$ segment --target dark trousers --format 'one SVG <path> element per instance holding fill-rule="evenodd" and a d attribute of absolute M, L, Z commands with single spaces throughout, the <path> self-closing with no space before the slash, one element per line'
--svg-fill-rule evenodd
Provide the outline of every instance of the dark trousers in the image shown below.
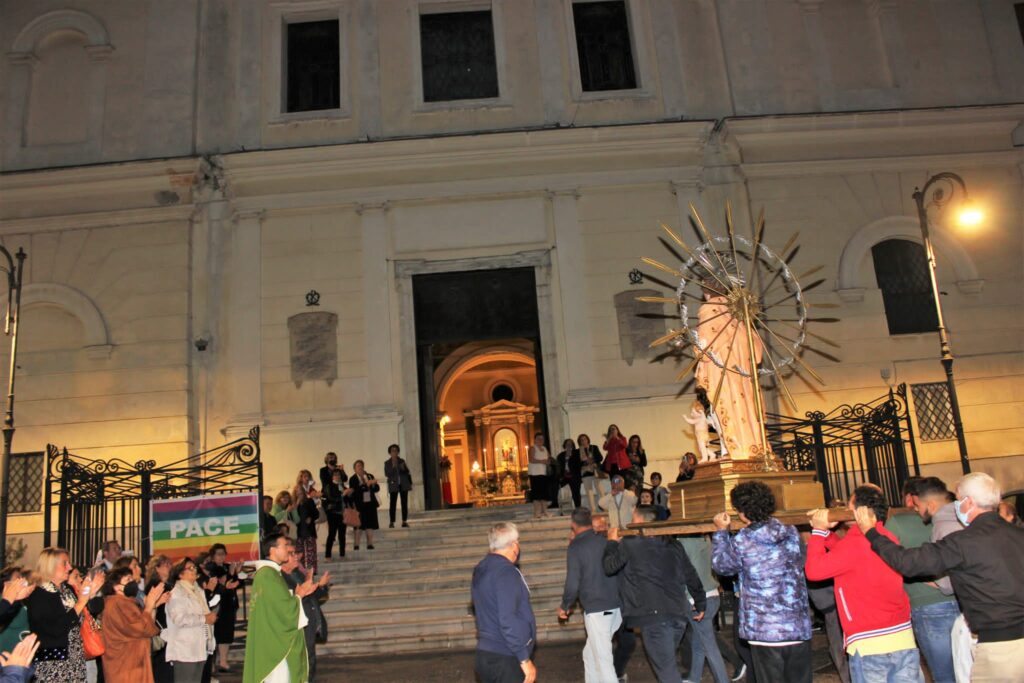
<path fill-rule="evenodd" d="M 807 640 L 798 644 L 779 647 L 772 647 L 751 645 L 754 669 L 759 683 L 812 683 L 811 641 Z"/>
<path fill-rule="evenodd" d="M 339 547 L 339 557 L 345 557 L 346 536 L 347 528 L 343 520 L 343 515 L 339 513 L 329 512 L 326 514 L 328 529 L 325 548 L 325 558 L 331 558 L 332 552 L 336 537 Z"/>
<path fill-rule="evenodd" d="M 311 619 L 304 629 L 304 636 L 306 645 L 308 662 L 308 683 L 314 683 L 317 662 L 316 651 L 316 640 L 318 619 L 316 620 Z"/>
<path fill-rule="evenodd" d="M 670 617 L 661 622 L 644 626 L 641 630 L 645 650 L 651 667 L 659 683 L 681 683 L 681 677 L 677 661 L 676 654 L 686 629 L 687 623 L 684 617 Z"/>
<path fill-rule="evenodd" d="M 398 492 L 389 492 L 390 502 L 389 512 L 391 526 L 396 522 L 396 507 L 399 497 L 401 501 L 402 517 L 403 524 L 407 522 L 408 516 L 408 491 L 402 491 Z"/>
<path fill-rule="evenodd" d="M 481 683 L 522 683 L 525 679 L 525 675 L 516 657 L 509 655 L 503 655 L 480 650 L 475 652 L 475 670 Z"/>
<path fill-rule="evenodd" d="M 628 629 L 623 625 L 616 634 L 615 638 L 617 642 L 613 654 L 613 662 L 617 677 L 621 677 L 625 676 L 627 666 L 630 658 L 636 648 L 636 636 L 634 632 Z"/>
<path fill-rule="evenodd" d="M 747 668 L 746 683 L 757 683 L 758 679 L 754 665 L 751 647 L 747 641 L 738 637 L 738 628 L 734 620 L 733 632 L 734 636 L 733 642 L 736 652 Z"/>
<path fill-rule="evenodd" d="M 581 480 L 570 480 L 569 485 L 574 508 L 580 508 L 582 503 L 581 496 Z"/>

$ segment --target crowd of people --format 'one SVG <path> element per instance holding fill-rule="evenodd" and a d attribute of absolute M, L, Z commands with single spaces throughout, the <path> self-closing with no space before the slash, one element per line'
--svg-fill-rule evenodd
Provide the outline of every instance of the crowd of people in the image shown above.
<path fill-rule="evenodd" d="M 68 552 L 60 548 L 44 548 L 33 567 L 10 566 L 2 570 L 3 598 L 0 602 L 0 683 L 100 681 L 111 683 L 208 683 L 220 673 L 230 672 L 229 651 L 235 640 L 240 586 L 249 576 L 238 562 L 227 562 L 227 547 L 218 543 L 198 557 L 172 560 L 158 554 L 143 562 L 112 539 L 100 548 L 93 566 L 73 567 Z M 378 494 L 384 484 L 390 495 L 390 526 L 396 526 L 397 504 L 401 504 L 401 525 L 408 528 L 408 493 L 412 488 L 411 474 L 396 445 L 390 445 L 384 466 L 385 482 L 380 482 L 356 459 L 349 477 L 335 453 L 327 453 L 318 483 L 309 470 L 300 470 L 293 488 L 262 499 L 261 539 L 274 545 L 275 569 L 291 595 L 300 595 L 303 617 L 300 631 L 305 674 L 301 680 L 313 680 L 316 668 L 316 642 L 326 640 L 326 625 L 320 606 L 328 597 L 329 573 L 318 574 L 318 534 L 326 526 L 325 558 L 345 557 L 347 529 L 352 528 L 352 548 L 359 551 L 361 535 L 368 550 L 373 550 L 373 532 L 378 529 Z M 264 644 L 262 654 L 272 654 L 274 649 Z M 248 607 L 255 610 L 255 589 Z"/>
<path fill-rule="evenodd" d="M 531 499 L 535 518 L 547 516 L 546 508 L 561 508 L 559 500 L 564 498 L 575 510 L 585 505 L 592 511 L 602 510 L 621 520 L 623 529 L 628 524 L 633 510 L 638 504 L 655 506 L 657 519 L 664 520 L 670 516 L 668 503 L 669 495 L 660 472 L 650 472 L 649 480 L 645 480 L 648 458 L 640 436 L 635 433 L 626 439 L 616 424 L 610 424 L 604 436 L 603 445 L 599 448 L 585 432 L 574 439 L 566 438 L 557 456 L 551 456 L 546 447 L 544 435 L 538 432 L 528 452 L 528 469 Z M 687 452 L 680 462 L 676 482 L 692 480 L 698 460 L 694 453 Z"/>
<path fill-rule="evenodd" d="M 640 633 L 649 664 L 659 683 L 700 681 L 707 666 L 715 683 L 745 680 L 749 683 L 809 683 L 812 679 L 812 630 L 815 617 L 823 624 L 830 655 L 843 683 L 923 683 L 925 669 L 934 683 L 966 682 L 1024 683 L 1024 529 L 1011 506 L 1002 506 L 999 484 L 986 473 L 965 475 L 952 492 L 936 477 L 910 477 L 904 488 L 904 508 L 891 511 L 880 488 L 872 484 L 857 485 L 846 504 L 855 521 L 842 524 L 830 520 L 829 509 L 811 511 L 805 533 L 775 517 L 776 501 L 771 489 L 759 480 L 738 484 L 729 494 L 739 525 L 724 511 L 714 518 L 715 533 L 677 537 L 621 534 L 620 523 L 627 509 L 607 508 L 608 520 L 579 505 L 572 514 L 565 586 L 557 618 L 567 621 L 578 604 L 588 638 L 581 654 L 586 683 L 625 682 L 627 665 Z M 533 658 L 537 632 L 527 584 L 517 565 L 520 549 L 518 528 L 502 522 L 489 531 L 490 554 L 473 570 L 472 595 L 478 635 L 475 670 L 483 683 L 532 682 L 539 676 Z M 731 643 L 723 639 L 715 624 L 725 596 L 736 601 Z M 628 521 L 638 525 L 658 520 L 657 507 L 646 499 L 629 511 Z M 625 477 L 612 476 L 612 492 L 625 490 Z"/>

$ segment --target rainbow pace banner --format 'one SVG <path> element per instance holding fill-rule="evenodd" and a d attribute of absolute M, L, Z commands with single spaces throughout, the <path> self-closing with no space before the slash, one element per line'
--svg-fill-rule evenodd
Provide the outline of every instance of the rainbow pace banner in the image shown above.
<path fill-rule="evenodd" d="M 174 559 L 193 557 L 208 550 L 213 543 L 222 543 L 227 547 L 228 561 L 243 561 L 259 559 L 260 528 L 259 497 L 256 492 L 248 493 L 201 496 L 151 501 L 151 551 L 153 555 L 162 554 Z"/>

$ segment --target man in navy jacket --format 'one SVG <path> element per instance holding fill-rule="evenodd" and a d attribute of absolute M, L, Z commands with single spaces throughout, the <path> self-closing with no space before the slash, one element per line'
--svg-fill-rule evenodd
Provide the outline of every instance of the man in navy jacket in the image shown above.
<path fill-rule="evenodd" d="M 475 669 L 483 683 L 533 683 L 536 678 L 536 669 L 531 659 L 536 640 L 536 623 L 530 602 L 530 592 L 525 580 L 515 564 L 519 556 L 519 531 L 514 523 L 498 523 L 492 527 L 488 535 L 490 553 L 474 568 L 471 591 L 478 637 L 475 662 Z"/>

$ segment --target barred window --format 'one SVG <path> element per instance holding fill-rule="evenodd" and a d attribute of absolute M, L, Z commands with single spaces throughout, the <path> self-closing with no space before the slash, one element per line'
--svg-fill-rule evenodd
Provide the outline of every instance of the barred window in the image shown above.
<path fill-rule="evenodd" d="M 624 0 L 603 0 L 594 2 L 575 2 L 572 7 L 582 90 L 586 92 L 635 89 L 637 85 L 627 8 Z"/>
<path fill-rule="evenodd" d="M 9 510 L 10 514 L 21 513 L 34 513 L 42 510 L 43 492 L 44 454 L 40 452 L 12 454 L 10 464 Z"/>
<path fill-rule="evenodd" d="M 919 437 L 923 441 L 932 441 L 949 440 L 955 438 L 955 431 L 952 410 L 947 385 L 944 381 L 911 385 L 911 389 L 918 426 Z"/>
<path fill-rule="evenodd" d="M 495 98 L 499 96 L 492 12 L 487 10 L 456 12 L 432 13 L 420 15 L 420 28 L 423 95 L 424 102 Z"/>
<path fill-rule="evenodd" d="M 339 20 L 329 20 L 291 23 L 286 26 L 286 112 L 300 112 L 340 108 L 340 77 Z"/>
<path fill-rule="evenodd" d="M 928 265 L 924 249 L 920 244 L 908 240 L 890 239 L 871 247 L 877 283 L 881 291 L 889 331 L 891 335 L 931 332 L 938 330 L 938 321 L 931 284 Z"/>

